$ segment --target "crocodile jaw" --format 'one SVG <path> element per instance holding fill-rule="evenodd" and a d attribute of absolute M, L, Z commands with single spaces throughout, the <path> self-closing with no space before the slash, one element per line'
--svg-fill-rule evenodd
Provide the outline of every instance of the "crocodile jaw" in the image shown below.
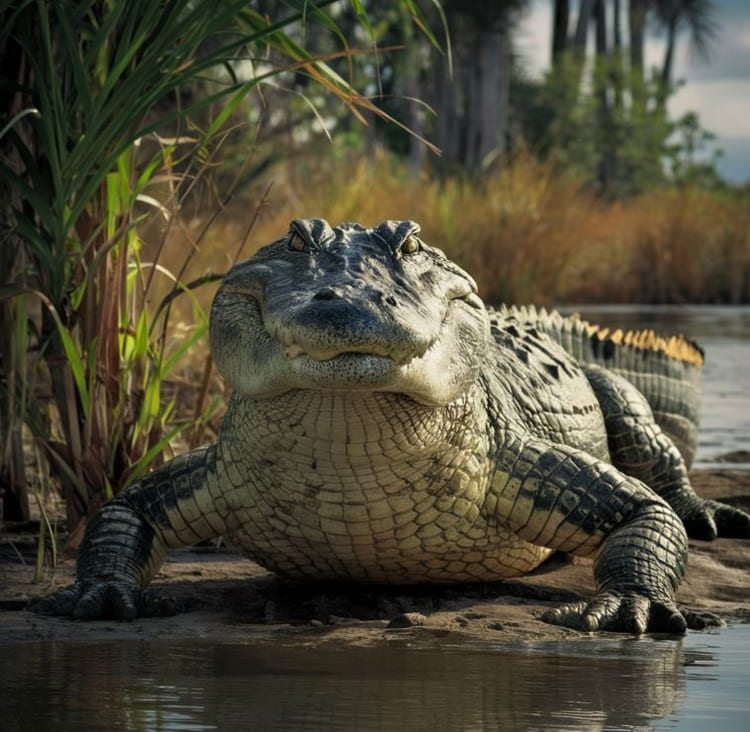
<path fill-rule="evenodd" d="M 375 390 L 396 380 L 401 366 L 393 359 L 375 354 L 354 352 L 346 352 L 324 359 L 318 359 L 312 355 L 301 352 L 292 358 L 288 356 L 289 348 L 285 352 L 289 374 L 298 378 L 300 384 L 320 389 L 342 390 L 360 389 Z"/>
<path fill-rule="evenodd" d="M 489 345 L 489 319 L 472 278 L 437 251 L 414 237 L 419 227 L 413 222 L 386 222 L 373 230 L 347 223 L 333 229 L 323 220 L 294 221 L 289 235 L 261 249 L 250 259 L 233 267 L 218 290 L 211 312 L 211 344 L 216 366 L 235 391 L 253 398 L 269 397 L 297 389 L 336 391 L 383 391 L 400 393 L 425 404 L 440 405 L 452 401 L 474 383 Z M 403 244 L 410 244 L 408 253 L 402 250 Z"/>
<path fill-rule="evenodd" d="M 217 294 L 223 322 L 212 324 L 212 350 L 222 372 L 236 392 L 255 398 L 271 398 L 295 389 L 313 389 L 325 391 L 370 392 L 376 391 L 401 393 L 424 405 L 439 406 L 450 403 L 466 391 L 475 380 L 485 352 L 488 328 L 486 311 L 463 299 L 452 300 L 437 335 L 427 347 L 412 355 L 398 354 L 398 360 L 385 354 L 333 348 L 315 349 L 303 347 L 287 336 L 284 342 L 274 337 L 265 326 L 258 300 L 251 296 L 241 296 L 231 291 Z M 224 298 L 231 298 L 231 302 L 220 302 Z M 230 331 L 234 337 L 225 337 Z"/>

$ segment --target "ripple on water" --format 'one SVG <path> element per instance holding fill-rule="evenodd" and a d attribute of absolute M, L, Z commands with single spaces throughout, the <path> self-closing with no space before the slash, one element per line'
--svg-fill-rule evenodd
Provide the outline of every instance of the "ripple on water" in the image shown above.
<path fill-rule="evenodd" d="M 578 640 L 497 645 L 474 642 L 445 646 L 435 641 L 416 644 L 395 633 L 388 642 L 369 648 L 326 645 L 313 648 L 278 643 L 247 644 L 211 643 L 206 641 L 89 643 L 40 642 L 14 646 L 0 657 L 0 687 L 3 691 L 3 729 L 102 730 L 210 730 L 214 729 L 293 730 L 429 730 L 488 729 L 519 730 L 639 729 L 724 731 L 742 729 L 750 714 L 750 626 L 733 626 L 714 633 L 691 633 L 684 639 L 647 637 L 639 639 L 605 636 Z"/>

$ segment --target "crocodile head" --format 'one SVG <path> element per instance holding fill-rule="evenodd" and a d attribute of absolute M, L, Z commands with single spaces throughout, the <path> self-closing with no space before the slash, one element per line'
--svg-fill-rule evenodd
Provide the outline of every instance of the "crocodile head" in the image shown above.
<path fill-rule="evenodd" d="M 425 405 L 444 405 L 456 399 L 474 382 L 488 345 L 488 317 L 473 280 L 437 249 L 428 246 L 418 238 L 419 226 L 411 221 L 388 221 L 373 229 L 347 223 L 334 228 L 322 219 L 293 220 L 288 233 L 230 270 L 217 293 L 211 312 L 211 347 L 218 369 L 236 392 L 255 397 L 269 397 L 294 389 L 381 391 L 404 394 Z"/>

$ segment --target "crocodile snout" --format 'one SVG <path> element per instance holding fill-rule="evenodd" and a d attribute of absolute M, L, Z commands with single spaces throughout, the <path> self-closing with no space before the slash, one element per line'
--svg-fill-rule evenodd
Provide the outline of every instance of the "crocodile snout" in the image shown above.
<path fill-rule="evenodd" d="M 252 258 L 233 267 L 216 296 L 211 317 L 212 351 L 219 370 L 240 394 L 262 398 L 296 389 L 401 392 L 424 404 L 447 404 L 471 386 L 487 347 L 488 329 L 487 316 L 472 279 L 438 251 L 418 239 L 419 227 L 413 222 L 388 221 L 373 229 L 349 223 L 334 228 L 318 219 L 294 221 L 288 234 L 258 251 Z"/>
<path fill-rule="evenodd" d="M 357 297 L 346 296 L 344 292 L 327 287 L 316 291 L 308 300 L 300 302 L 286 302 L 285 306 L 275 307 L 276 303 L 270 298 L 262 309 L 264 324 L 269 334 L 283 345 L 289 358 L 306 355 L 317 361 L 326 361 L 343 354 L 356 353 L 386 357 L 401 365 L 424 354 L 434 340 L 434 334 L 415 318 L 393 317 L 393 306 L 383 302 L 381 298 Z"/>

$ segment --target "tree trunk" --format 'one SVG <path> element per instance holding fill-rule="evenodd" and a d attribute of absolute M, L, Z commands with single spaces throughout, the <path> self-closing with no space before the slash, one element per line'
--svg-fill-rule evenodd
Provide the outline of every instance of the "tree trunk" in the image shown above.
<path fill-rule="evenodd" d="M 553 27 L 552 52 L 552 64 L 554 68 L 556 63 L 561 55 L 567 50 L 569 17 L 570 13 L 569 0 L 555 0 Z"/>
<path fill-rule="evenodd" d="M 613 39 L 614 49 L 617 51 L 621 50 L 622 46 L 621 12 L 621 5 L 620 0 L 613 0 Z"/>
<path fill-rule="evenodd" d="M 473 78 L 470 121 L 469 154 L 469 166 L 476 170 L 481 169 L 489 162 L 488 155 L 504 153 L 508 121 L 509 70 L 510 58 L 507 34 L 501 27 L 487 30 L 483 29 L 478 32 L 477 43 L 478 52 L 473 56 Z"/>
<path fill-rule="evenodd" d="M 630 84 L 633 115 L 634 119 L 642 118 L 646 111 L 646 94 L 644 70 L 644 52 L 645 30 L 646 6 L 647 0 L 630 0 L 628 18 L 629 23 L 630 45 Z"/>
<path fill-rule="evenodd" d="M 576 28 L 573 40 L 572 49 L 573 49 L 570 81 L 574 86 L 576 93 L 580 95 L 586 56 L 589 26 L 594 8 L 596 0 L 580 0 L 579 10 L 576 24 Z"/>
<path fill-rule="evenodd" d="M 612 108 L 612 118 L 618 126 L 622 119 L 624 104 L 624 63 L 622 47 L 622 28 L 621 5 L 620 0 L 614 0 L 613 5 L 613 49 L 610 55 L 610 83 L 613 91 Z M 616 154 L 612 164 L 616 167 Z M 619 142 L 615 139 L 615 145 Z M 613 171 L 613 177 L 617 174 Z"/>
<path fill-rule="evenodd" d="M 585 56 L 589 24 L 592 14 L 594 8 L 595 0 L 581 0 L 574 38 L 573 42 L 573 46 L 576 52 L 582 56 Z"/>
<path fill-rule="evenodd" d="M 599 161 L 598 182 L 602 191 L 606 191 L 612 179 L 614 152 L 611 138 L 612 132 L 612 121 L 608 101 L 608 89 L 610 78 L 607 38 L 606 7 L 605 0 L 596 0 L 595 16 L 596 63 L 594 75 L 594 81 L 597 99 L 598 117 L 598 132 L 601 142 L 600 146 L 601 156 Z"/>
<path fill-rule="evenodd" d="M 675 48 L 678 19 L 678 15 L 675 11 L 670 17 L 667 26 L 667 40 L 664 59 L 660 77 L 660 85 L 657 94 L 657 102 L 659 112 L 664 114 L 671 84 L 674 53 Z"/>
<path fill-rule="evenodd" d="M 448 78 L 446 61 L 438 61 L 433 105 L 436 114 L 434 139 L 443 152 L 441 167 L 444 172 L 459 165 L 476 172 L 491 159 L 487 156 L 505 151 L 509 122 L 509 97 L 511 66 L 510 38 L 505 14 L 481 22 L 471 15 L 458 9 L 449 13 L 448 18 L 453 47 L 453 79 Z"/>
<path fill-rule="evenodd" d="M 422 69 L 422 46 L 416 37 L 411 19 L 403 9 L 399 7 L 399 14 L 400 20 L 399 29 L 404 42 L 404 47 L 395 71 L 401 80 L 405 105 L 404 115 L 407 126 L 419 137 L 424 137 L 425 129 L 425 111 L 422 105 L 415 101 L 424 97 L 423 88 L 424 81 Z M 426 152 L 426 146 L 414 136 L 410 134 L 409 139 L 408 165 L 410 177 L 417 178 L 424 165 Z"/>
<path fill-rule="evenodd" d="M 661 75 L 662 82 L 666 88 L 671 84 L 674 53 L 675 48 L 678 18 L 676 13 L 670 17 L 667 28 L 667 42 Z"/>
<path fill-rule="evenodd" d="M 443 151 L 439 167 L 445 170 L 458 160 L 459 118 L 459 97 L 457 86 L 462 87 L 465 82 L 463 75 L 463 65 L 460 59 L 460 49 L 454 47 L 453 58 L 453 78 L 449 74 L 448 60 L 443 56 L 439 57 L 435 66 L 435 88 L 432 106 L 435 112 L 434 123 L 434 138 L 436 145 Z M 451 35 L 455 47 L 455 35 L 454 26 L 451 26 Z"/>
<path fill-rule="evenodd" d="M 594 11 L 595 17 L 595 41 L 596 53 L 598 57 L 602 58 L 606 57 L 608 49 L 607 42 L 606 5 L 604 0 L 596 0 Z"/>
<path fill-rule="evenodd" d="M 644 75 L 644 51 L 645 29 L 646 5 L 647 0 L 630 0 L 628 17 L 629 21 L 630 43 L 630 60 L 631 72 L 642 80 Z"/>

